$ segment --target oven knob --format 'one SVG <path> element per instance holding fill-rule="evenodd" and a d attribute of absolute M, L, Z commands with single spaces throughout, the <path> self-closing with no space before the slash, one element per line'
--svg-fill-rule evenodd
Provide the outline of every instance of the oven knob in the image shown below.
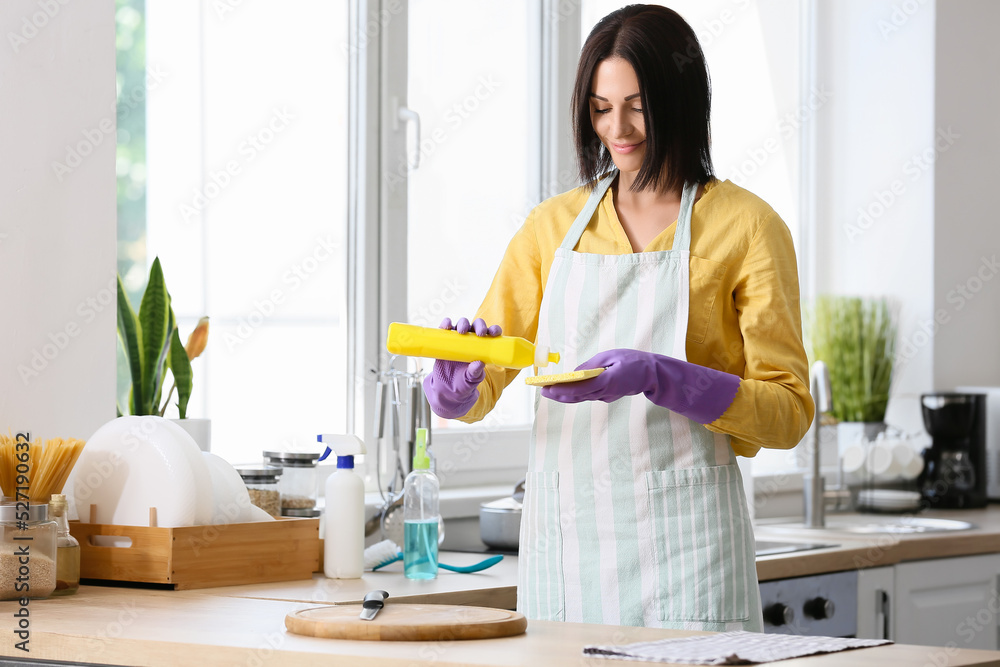
<path fill-rule="evenodd" d="M 805 613 L 812 618 L 817 620 L 828 619 L 834 615 L 835 607 L 833 601 L 822 597 L 817 597 L 806 602 L 803 608 Z"/>
<path fill-rule="evenodd" d="M 767 607 L 763 613 L 764 618 L 769 624 L 774 626 L 791 625 L 794 621 L 794 610 L 788 605 L 781 603 L 774 603 Z"/>

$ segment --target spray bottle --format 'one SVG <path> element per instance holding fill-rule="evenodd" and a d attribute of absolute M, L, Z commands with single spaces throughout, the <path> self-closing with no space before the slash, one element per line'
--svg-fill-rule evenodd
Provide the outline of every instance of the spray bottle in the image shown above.
<path fill-rule="evenodd" d="M 319 460 L 323 460 L 333 451 L 337 456 L 337 471 L 328 477 L 325 488 L 324 571 L 327 578 L 349 579 L 362 577 L 364 562 L 364 525 L 365 521 L 364 492 L 364 482 L 354 471 L 354 456 L 364 454 L 365 448 L 363 441 L 355 435 L 338 435 L 322 434 L 317 437 L 318 441 L 328 446 Z"/>
<path fill-rule="evenodd" d="M 439 480 L 430 469 L 430 461 L 426 451 L 427 428 L 418 428 L 416 438 L 416 448 L 411 472 L 407 476 L 404 483 L 404 575 L 410 579 L 433 579 L 437 577 L 438 563 L 438 529 L 440 517 L 439 506 Z"/>

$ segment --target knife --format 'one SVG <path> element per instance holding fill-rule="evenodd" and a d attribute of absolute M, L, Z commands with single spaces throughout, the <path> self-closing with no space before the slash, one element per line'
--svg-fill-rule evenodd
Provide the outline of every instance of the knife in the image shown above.
<path fill-rule="evenodd" d="M 366 595 L 363 601 L 363 609 L 360 615 L 361 620 L 370 621 L 374 619 L 379 610 L 383 608 L 385 599 L 389 596 L 385 590 L 377 590 L 371 592 Z"/>

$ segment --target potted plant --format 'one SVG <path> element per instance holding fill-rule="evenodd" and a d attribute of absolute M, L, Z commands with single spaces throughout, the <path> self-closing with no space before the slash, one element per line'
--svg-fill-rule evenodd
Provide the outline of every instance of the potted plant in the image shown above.
<path fill-rule="evenodd" d="M 885 429 L 885 415 L 892 378 L 897 329 L 896 310 L 885 297 L 856 297 L 821 295 L 814 303 L 807 329 L 813 360 L 823 360 L 829 369 L 833 408 L 832 416 L 838 420 L 838 438 L 842 445 L 851 443 L 861 435 L 870 440 Z"/>
<path fill-rule="evenodd" d="M 151 266 L 148 282 L 137 313 L 133 310 L 119 275 L 118 280 L 118 336 L 129 370 L 131 381 L 126 411 L 118 404 L 118 414 L 163 416 L 176 389 L 177 394 L 178 424 L 187 430 L 203 449 L 208 449 L 207 420 L 195 420 L 187 418 L 187 408 L 193 386 L 193 374 L 190 362 L 204 351 L 208 334 L 208 317 L 203 317 L 189 336 L 186 346 L 182 344 L 158 256 Z M 172 377 L 172 385 L 165 397 L 162 391 L 168 372 Z"/>

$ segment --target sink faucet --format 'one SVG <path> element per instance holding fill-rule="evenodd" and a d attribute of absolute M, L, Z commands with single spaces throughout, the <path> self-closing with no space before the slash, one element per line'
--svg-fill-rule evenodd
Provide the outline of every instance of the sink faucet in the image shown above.
<path fill-rule="evenodd" d="M 814 400 L 815 408 L 812 431 L 811 454 L 811 472 L 805 475 L 803 492 L 805 512 L 805 526 L 812 528 L 822 528 L 825 524 L 825 485 L 820 468 L 821 457 L 820 450 L 820 425 L 821 413 L 832 410 L 830 381 L 827 367 L 823 361 L 815 361 L 810 370 L 810 392 Z"/>

